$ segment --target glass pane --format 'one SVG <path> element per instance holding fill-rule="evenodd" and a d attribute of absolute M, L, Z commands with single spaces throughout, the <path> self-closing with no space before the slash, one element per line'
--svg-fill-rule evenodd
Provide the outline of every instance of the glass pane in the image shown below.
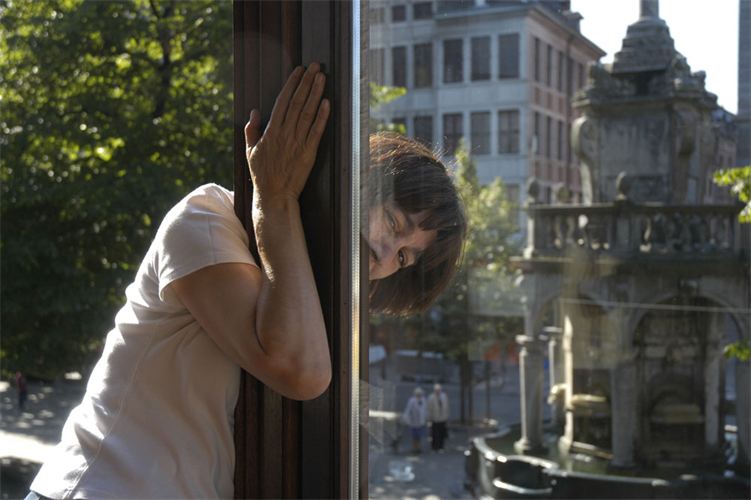
<path fill-rule="evenodd" d="M 472 81 L 482 80 L 486 80 L 490 78 L 490 37 L 480 37 L 478 38 L 472 38 L 471 43 L 472 55 L 471 66 L 472 64 L 471 74 Z"/>
<path fill-rule="evenodd" d="M 406 47 L 392 47 L 392 85 L 396 87 L 404 87 L 407 85 L 406 74 L 407 67 L 406 54 Z"/>
<path fill-rule="evenodd" d="M 405 89 L 371 87 L 371 159 L 362 210 L 370 216 L 362 231 L 369 256 L 371 313 L 369 319 L 369 498 L 492 497 L 532 496 L 566 498 L 624 490 L 643 497 L 706 495 L 747 496 L 748 447 L 749 351 L 749 225 L 739 223 L 740 207 L 726 184 L 748 185 L 748 169 L 717 174 L 719 169 L 751 163 L 735 153 L 743 117 L 720 107 L 706 75 L 697 71 L 669 27 L 680 18 L 661 19 L 656 1 L 645 0 L 626 22 L 614 14 L 599 23 L 618 35 L 617 48 L 609 55 L 584 31 L 575 7 L 594 12 L 585 2 L 480 0 L 412 3 L 412 16 L 395 28 L 370 24 L 368 43 L 373 51 L 406 47 Z M 450 236 L 464 220 L 469 232 L 451 279 L 446 284 L 434 275 L 436 259 L 452 259 Z M 465 219 L 435 201 L 459 192 Z M 432 175 L 443 167 L 451 174 L 451 190 Z M 383 82 L 382 70 L 371 64 L 368 82 Z M 430 15 L 416 16 L 419 4 Z M 383 135 L 401 129 L 405 136 Z"/>
<path fill-rule="evenodd" d="M 516 32 L 512 34 L 503 34 L 498 37 L 499 43 L 499 71 L 498 69 L 499 78 L 517 78 L 519 74 L 519 36 Z"/>
<path fill-rule="evenodd" d="M 443 65 L 444 69 L 443 73 L 444 77 L 443 79 L 444 83 L 462 82 L 463 78 L 463 67 L 464 63 L 463 50 L 463 40 L 459 39 L 443 40 Z"/>

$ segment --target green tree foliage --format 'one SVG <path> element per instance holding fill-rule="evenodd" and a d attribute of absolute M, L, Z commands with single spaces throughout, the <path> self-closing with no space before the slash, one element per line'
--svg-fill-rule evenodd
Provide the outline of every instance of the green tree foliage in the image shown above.
<path fill-rule="evenodd" d="M 720 170 L 714 173 L 714 182 L 720 186 L 730 186 L 732 193 L 736 195 L 741 202 L 746 204 L 739 217 L 740 222 L 745 223 L 751 223 L 751 165 L 746 166 Z"/>
<path fill-rule="evenodd" d="M 2 361 L 4 369 L 20 369 L 46 377 L 86 366 L 97 355 L 116 311 L 124 301 L 124 287 L 131 281 L 160 221 L 173 202 L 202 182 L 213 181 L 229 185 L 232 174 L 232 67 L 231 4 L 227 2 L 160 0 L 110 1 L 47 0 L 4 2 L 0 19 L 0 163 L 2 235 Z"/>
<path fill-rule="evenodd" d="M 714 182 L 720 186 L 730 186 L 731 190 L 745 206 L 739 215 L 739 221 L 742 223 L 751 223 L 751 165 L 746 166 L 720 170 L 714 173 Z M 751 348 L 746 340 L 741 339 L 726 346 L 724 350 L 725 356 L 729 358 L 735 358 L 743 362 L 748 362 L 751 358 Z"/>
<path fill-rule="evenodd" d="M 397 99 L 407 93 L 407 89 L 403 87 L 395 87 L 380 85 L 370 81 L 369 86 L 369 104 L 371 112 L 376 110 L 381 106 Z M 406 129 L 403 124 L 393 123 L 389 123 L 371 117 L 369 126 L 371 131 L 385 131 L 394 132 L 406 135 Z"/>
<path fill-rule="evenodd" d="M 423 339 L 425 349 L 441 351 L 456 359 L 466 358 L 471 343 L 480 340 L 492 340 L 518 333 L 515 328 L 519 322 L 519 318 L 479 316 L 473 313 L 470 301 L 470 288 L 511 280 L 510 257 L 519 253 L 519 245 L 513 238 L 518 228 L 512 216 L 513 212 L 500 177 L 487 185 L 480 184 L 477 176 L 476 165 L 462 143 L 455 153 L 457 162 L 456 182 L 465 206 L 469 229 L 462 264 L 452 285 L 442 296 L 433 312 L 435 318 L 434 327 Z"/>

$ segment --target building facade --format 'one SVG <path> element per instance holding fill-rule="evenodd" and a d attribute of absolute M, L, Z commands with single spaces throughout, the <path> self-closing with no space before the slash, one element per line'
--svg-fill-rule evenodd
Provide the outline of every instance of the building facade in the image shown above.
<path fill-rule="evenodd" d="M 574 93 L 585 85 L 586 64 L 600 58 L 605 53 L 581 34 L 578 28 L 579 15 L 569 11 L 569 2 L 537 2 L 477 0 L 460 2 L 390 0 L 371 3 L 369 69 L 371 80 L 384 85 L 406 87 L 405 95 L 372 111 L 374 118 L 404 125 L 408 135 L 424 140 L 450 155 L 462 137 L 476 162 L 480 181 L 487 184 L 498 177 L 502 178 L 512 202 L 524 203 L 524 185 L 529 176 L 538 178 L 546 201 L 551 201 L 556 187 L 563 184 L 577 201 L 581 196 L 581 186 L 576 159 L 569 146 L 571 124 L 576 117 L 570 103 Z"/>
<path fill-rule="evenodd" d="M 751 3 L 747 0 L 739 0 L 739 35 L 738 66 L 738 112 L 736 120 L 738 137 L 737 146 L 737 165 L 743 166 L 751 164 Z"/>

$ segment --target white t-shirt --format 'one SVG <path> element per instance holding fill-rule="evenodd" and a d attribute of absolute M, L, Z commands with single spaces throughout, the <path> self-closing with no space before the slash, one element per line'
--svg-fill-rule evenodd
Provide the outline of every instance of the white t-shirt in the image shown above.
<path fill-rule="evenodd" d="M 232 497 L 234 465 L 233 416 L 239 391 L 240 369 L 218 347 L 167 287 L 173 281 L 209 265 L 231 262 L 255 264 L 249 251 L 247 236 L 233 209 L 233 193 L 214 183 L 196 189 L 182 200 L 167 214 L 132 283 L 126 290 L 127 302 L 115 317 L 115 326 L 107 336 L 103 352 L 91 375 L 81 404 L 72 411 L 64 427 L 61 440 L 32 483 L 31 489 L 41 495 L 54 498 L 141 498 Z"/>

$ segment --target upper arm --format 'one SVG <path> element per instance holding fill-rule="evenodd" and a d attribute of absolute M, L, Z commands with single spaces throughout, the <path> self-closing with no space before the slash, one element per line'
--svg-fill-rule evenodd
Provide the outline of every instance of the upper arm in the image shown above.
<path fill-rule="evenodd" d="M 224 263 L 205 267 L 175 280 L 168 285 L 180 301 L 227 357 L 257 378 L 282 394 L 288 392 L 285 382 L 288 367 L 278 360 L 272 362 L 264 352 L 256 334 L 255 325 L 256 309 L 264 278 L 262 272 L 255 266 L 244 263 Z"/>

